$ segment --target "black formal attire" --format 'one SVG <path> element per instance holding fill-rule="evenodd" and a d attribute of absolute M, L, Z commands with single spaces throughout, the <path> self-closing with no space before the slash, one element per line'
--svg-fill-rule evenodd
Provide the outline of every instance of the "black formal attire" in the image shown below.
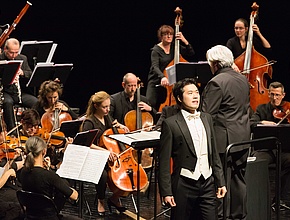
<path fill-rule="evenodd" d="M 4 119 L 7 126 L 8 131 L 15 127 L 14 109 L 13 108 L 15 104 L 20 104 L 19 96 L 19 92 L 17 87 L 14 83 L 10 85 L 3 85 L 4 101 L 3 105 L 3 109 Z M 28 64 L 27 58 L 25 55 L 19 54 L 15 57 L 14 61 L 15 60 L 22 60 L 23 62 L 21 66 L 22 71 L 23 69 L 24 76 L 20 76 L 19 78 L 21 94 L 21 106 L 25 107 L 30 108 L 37 102 L 37 98 L 29 93 L 29 90 L 24 85 L 30 77 L 32 73 L 32 72 Z M 10 59 L 6 56 L 4 52 L 0 55 L 0 60 L 8 60 Z"/>
<path fill-rule="evenodd" d="M 202 215 L 204 219 L 216 219 L 215 209 L 216 203 L 216 187 L 225 186 L 223 171 L 219 156 L 217 151 L 215 139 L 215 133 L 213 127 L 213 122 L 211 116 L 206 113 L 201 113 L 200 118 L 206 133 L 205 139 L 207 140 L 207 145 L 202 147 L 207 148 L 207 161 L 212 170 L 211 175 L 205 179 L 202 173 L 198 180 L 185 177 L 182 173 L 182 169 L 188 170 L 191 172 L 195 170 L 198 161 L 196 149 L 192 135 L 185 119 L 181 111 L 178 112 L 178 113 L 168 118 L 163 121 L 160 139 L 159 160 L 160 167 L 159 178 L 159 183 L 160 193 L 162 197 L 173 195 L 177 206 L 172 208 L 171 217 L 173 219 L 193 219 L 194 215 L 197 220 Z M 173 158 L 173 171 L 170 175 L 170 158 Z"/>
<path fill-rule="evenodd" d="M 166 88 L 165 88 L 161 86 L 156 87 L 156 85 L 160 85 L 161 81 L 161 80 L 165 75 L 164 76 L 164 71 L 165 69 L 174 58 L 174 43 L 172 43 L 170 49 L 170 53 L 166 54 L 164 50 L 159 46 L 156 44 L 151 50 L 151 65 L 150 70 L 148 76 L 146 96 L 156 110 L 159 110 L 159 106 L 166 100 L 167 92 Z M 189 61 L 195 53 L 191 45 L 189 44 L 185 46 L 181 45 L 180 46 L 180 53 L 183 57 Z"/>
<path fill-rule="evenodd" d="M 176 104 L 177 105 L 170 106 L 166 106 L 162 108 L 162 111 L 160 116 L 155 126 L 155 130 L 159 130 L 160 129 L 161 131 L 162 122 L 167 118 L 178 113 L 180 111 L 180 107 Z"/>
<path fill-rule="evenodd" d="M 282 150 L 281 157 L 281 198 L 282 200 L 286 200 L 288 198 L 290 190 L 290 153 L 288 152 L 283 152 Z M 270 102 L 266 104 L 264 104 L 258 105 L 256 111 L 252 116 L 250 120 L 251 126 L 252 128 L 258 124 L 260 124 L 263 120 L 276 122 L 276 123 L 281 120 L 280 119 L 276 119 L 273 115 L 273 110 L 277 108 L 273 106 Z M 276 162 L 276 151 L 274 150 L 270 150 L 264 149 L 262 150 L 257 150 L 252 152 L 252 156 L 259 158 L 266 159 L 270 165 Z M 288 123 L 286 118 L 282 123 Z"/>
<path fill-rule="evenodd" d="M 68 198 L 72 195 L 73 191 L 70 187 L 68 183 L 52 170 L 48 170 L 41 167 L 35 167 L 30 171 L 23 168 L 20 175 L 20 181 L 22 185 L 22 189 L 28 191 L 43 194 L 53 199 L 59 211 L 63 208 L 66 200 Z M 53 214 L 55 210 L 47 210 L 47 214 Z"/>
<path fill-rule="evenodd" d="M 217 140 L 218 151 L 220 154 L 222 161 L 227 146 L 232 143 L 250 140 L 249 103 L 249 85 L 246 77 L 235 71 L 230 67 L 226 67 L 218 70 L 214 75 L 214 76 L 207 84 L 202 94 L 202 111 L 211 114 L 213 118 L 215 133 Z M 230 205 L 230 214 L 232 219 L 242 219 L 246 218 L 247 211 L 246 210 L 246 185 L 244 177 L 248 154 L 247 150 L 236 153 L 232 153 L 232 158 L 235 163 L 234 167 L 240 168 L 232 171 L 230 188 L 228 188 L 228 193 L 230 193 L 232 199 Z"/>
<path fill-rule="evenodd" d="M 104 132 L 105 131 L 108 129 L 112 127 L 112 126 L 109 122 L 108 116 L 105 116 L 105 125 L 94 116 L 88 116 L 84 121 L 82 125 L 82 131 L 85 131 L 93 129 L 99 129 L 97 136 L 94 141 L 94 144 L 98 146 L 100 138 Z M 107 179 L 107 171 L 108 167 L 106 166 L 102 173 L 101 177 L 97 185 L 96 184 L 96 188 L 98 199 L 102 200 L 105 199 L 105 195 Z"/>
<path fill-rule="evenodd" d="M 110 115 L 114 118 L 112 119 L 117 119 L 118 122 L 124 125 L 124 118 L 127 113 L 132 110 L 136 110 L 137 108 L 137 96 L 135 93 L 133 101 L 130 101 L 130 100 L 127 94 L 123 91 L 121 92 L 119 92 L 112 95 L 111 96 Z M 140 96 L 140 100 L 149 105 L 150 106 L 151 106 L 150 102 L 148 100 L 145 96 L 141 95 Z M 150 113 L 152 116 L 154 121 L 156 116 L 157 111 L 152 107 L 152 109 Z"/>
<path fill-rule="evenodd" d="M 244 48 L 241 46 L 239 38 L 236 36 L 234 36 L 227 41 L 226 46 L 232 51 L 234 58 L 236 58 L 242 54 L 246 49 L 246 47 Z M 263 47 L 261 40 L 257 37 L 254 36 L 253 39 L 253 45 L 256 51 L 260 53 L 266 57 L 270 59 L 272 50 L 271 48 L 267 48 Z"/>

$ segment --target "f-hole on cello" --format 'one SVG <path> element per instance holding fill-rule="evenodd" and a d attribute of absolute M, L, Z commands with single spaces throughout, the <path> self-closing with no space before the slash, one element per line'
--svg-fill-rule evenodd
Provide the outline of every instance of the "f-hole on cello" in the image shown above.
<path fill-rule="evenodd" d="M 137 165 L 139 164 L 135 161 L 133 154 L 133 147 L 127 146 L 120 142 L 118 142 L 108 137 L 109 135 L 114 134 L 124 133 L 124 131 L 113 126 L 112 128 L 105 131 L 101 137 L 99 145 L 104 147 L 110 151 L 117 154 L 117 160 L 114 161 L 113 165 L 110 164 L 110 169 L 108 172 L 108 185 L 112 192 L 116 195 L 123 196 L 127 196 L 131 193 L 136 192 L 138 188 L 137 180 L 138 174 L 138 168 L 139 170 L 139 176 L 140 174 L 139 183 L 139 189 L 145 188 L 148 184 L 147 175 L 142 167 Z M 113 120 L 112 120 L 110 116 L 108 117 L 111 125 Z"/>

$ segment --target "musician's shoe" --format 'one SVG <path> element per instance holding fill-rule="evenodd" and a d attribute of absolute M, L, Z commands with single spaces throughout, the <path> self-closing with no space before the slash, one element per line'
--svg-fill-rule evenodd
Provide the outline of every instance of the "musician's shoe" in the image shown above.
<path fill-rule="evenodd" d="M 113 203 L 110 198 L 107 200 L 107 203 L 110 213 L 112 213 L 112 207 L 111 209 L 112 205 L 114 207 L 121 213 L 125 212 L 127 209 L 125 207 L 121 206 L 119 206 Z"/>
<path fill-rule="evenodd" d="M 105 216 L 105 212 L 104 205 L 105 207 L 104 203 L 104 200 L 99 200 L 98 198 L 97 212 L 98 216 L 103 217 Z M 99 211 L 99 205 L 103 210 L 104 211 Z"/>

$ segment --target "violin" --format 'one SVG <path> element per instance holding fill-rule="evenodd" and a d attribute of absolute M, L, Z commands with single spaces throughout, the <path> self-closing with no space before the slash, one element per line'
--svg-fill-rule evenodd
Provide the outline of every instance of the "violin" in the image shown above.
<path fill-rule="evenodd" d="M 60 131 L 56 131 L 50 132 L 46 129 L 41 127 L 35 135 L 41 137 L 47 143 L 48 147 L 53 146 L 58 147 L 62 146 L 64 142 L 66 139 L 64 133 Z"/>
<path fill-rule="evenodd" d="M 23 149 L 25 148 L 25 144 L 28 139 L 29 138 L 25 136 L 21 136 L 18 138 L 14 136 L 6 136 L 6 137 L 5 143 L 10 144 L 8 145 L 12 148 L 16 148 L 18 147 Z"/>
<path fill-rule="evenodd" d="M 288 123 L 290 123 L 290 102 L 283 101 L 285 102 L 280 106 L 278 107 L 280 108 L 276 108 L 273 110 L 273 114 L 274 118 L 280 119 L 281 120 L 277 123 L 279 124 L 286 119 L 287 119 Z"/>
<path fill-rule="evenodd" d="M 16 150 L 10 147 L 8 144 L 4 143 L 0 145 L 0 160 L 4 159 L 2 158 L 8 158 L 6 159 L 11 160 L 15 158 L 16 154 Z"/>

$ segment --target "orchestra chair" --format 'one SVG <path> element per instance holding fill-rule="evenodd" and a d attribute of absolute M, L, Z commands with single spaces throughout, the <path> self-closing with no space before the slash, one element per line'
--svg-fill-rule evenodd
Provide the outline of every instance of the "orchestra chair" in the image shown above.
<path fill-rule="evenodd" d="M 275 137 L 267 137 L 263 138 L 255 139 L 252 140 L 233 143 L 229 145 L 226 149 L 223 162 L 224 170 L 224 174 L 226 182 L 227 193 L 223 199 L 223 220 L 227 220 L 229 216 L 229 212 L 228 207 L 230 203 L 231 198 L 230 197 L 230 188 L 231 178 L 229 172 L 232 168 L 234 162 L 230 158 L 233 153 L 241 152 L 247 149 L 255 148 L 256 149 L 269 149 L 268 142 L 273 144 L 270 144 L 271 148 L 277 150 L 276 163 L 275 187 L 275 194 L 276 202 L 275 207 L 277 211 L 275 212 L 276 216 L 276 219 L 280 219 L 280 191 L 281 183 L 280 179 L 281 175 L 281 143 L 279 139 Z M 264 219 L 269 219 L 268 209 L 266 212 L 262 212 L 263 215 L 267 215 Z M 248 213 L 249 220 L 251 215 L 256 215 L 262 213 Z M 253 195 L 248 195 L 247 202 L 248 203 L 250 198 L 249 197 Z M 247 193 L 249 187 L 247 183 Z M 251 180 L 245 181 L 249 183 Z M 247 175 L 247 168 L 246 170 L 246 177 Z M 255 219 L 261 219 L 260 217 Z M 262 143 L 267 143 L 267 144 Z"/>
<path fill-rule="evenodd" d="M 61 219 L 59 215 L 58 216 L 58 211 L 56 206 L 53 200 L 49 197 L 43 194 L 36 193 L 22 190 L 18 190 L 16 193 L 19 202 L 23 212 L 24 212 L 25 220 L 37 219 L 39 220 L 43 219 L 50 220 L 57 220 Z"/>

